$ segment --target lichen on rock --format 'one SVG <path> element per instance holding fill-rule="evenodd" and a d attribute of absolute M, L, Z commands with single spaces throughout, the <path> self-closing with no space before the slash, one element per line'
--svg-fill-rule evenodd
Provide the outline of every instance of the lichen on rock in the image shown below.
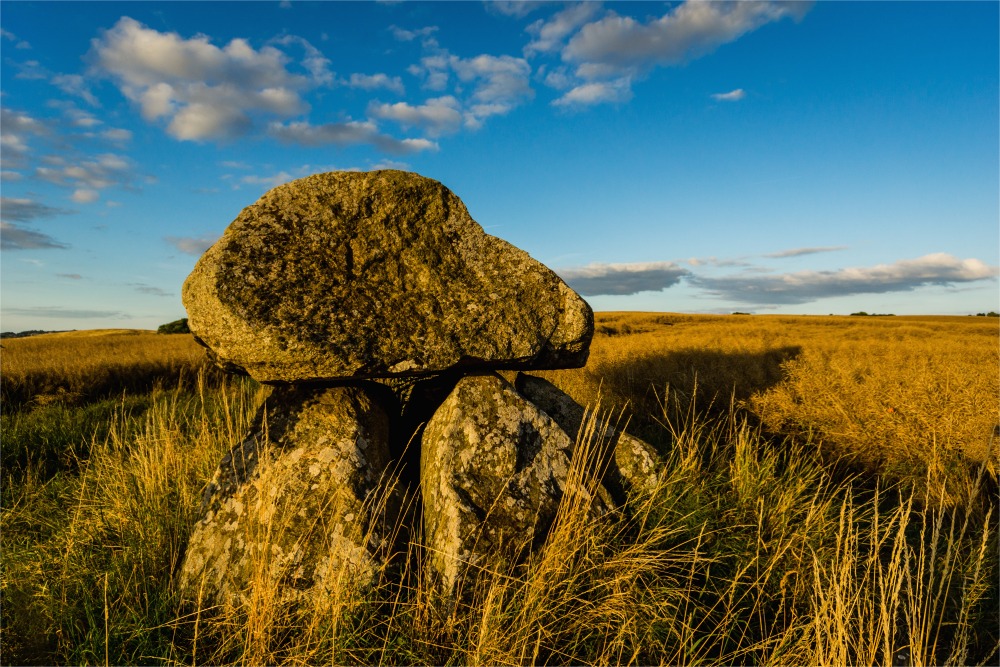
<path fill-rule="evenodd" d="M 519 395 L 507 381 L 495 374 L 463 377 L 431 419 L 423 433 L 420 466 L 426 543 L 433 568 L 440 577 L 445 591 L 452 591 L 467 568 L 483 563 L 485 559 L 517 559 L 542 541 L 556 516 L 560 502 L 570 482 L 572 440 L 553 419 Z"/>
<path fill-rule="evenodd" d="M 455 368 L 575 368 L 585 363 L 594 328 L 591 308 L 553 272 L 511 244 L 485 233 L 459 198 L 439 182 L 408 172 L 384 170 L 369 172 L 334 172 L 315 175 L 276 187 L 240 213 L 217 242 L 202 257 L 184 284 L 183 297 L 192 331 L 224 369 L 246 372 L 261 382 L 287 382 L 432 374 Z"/>
<path fill-rule="evenodd" d="M 217 604 L 238 604 L 255 589 L 270 589 L 276 602 L 295 602 L 342 585 L 364 586 L 372 581 L 387 547 L 397 508 L 389 468 L 388 441 L 389 417 L 369 392 L 360 387 L 277 387 L 261 408 L 247 437 L 224 458 L 206 491 L 201 516 L 190 539 L 180 574 L 180 591 L 186 599 Z"/>
<path fill-rule="evenodd" d="M 594 421 L 592 436 L 600 442 L 599 448 L 605 452 L 608 458 L 603 463 L 605 470 L 603 482 L 617 502 L 624 503 L 630 496 L 654 493 L 663 469 L 655 449 L 644 441 L 611 424 L 608 420 L 592 414 Z M 564 392 L 547 380 L 524 373 L 518 373 L 514 383 L 518 392 L 557 422 L 564 431 L 575 441 L 588 416 L 585 409 Z"/>

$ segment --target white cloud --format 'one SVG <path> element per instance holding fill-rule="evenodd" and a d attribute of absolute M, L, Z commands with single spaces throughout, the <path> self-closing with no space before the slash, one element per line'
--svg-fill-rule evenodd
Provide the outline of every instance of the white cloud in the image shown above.
<path fill-rule="evenodd" d="M 630 17 L 611 14 L 597 21 L 584 25 L 563 50 L 563 59 L 569 62 L 605 64 L 626 71 L 658 65 L 674 64 L 709 53 L 720 45 L 730 42 L 768 23 L 788 17 L 801 17 L 809 7 L 808 3 L 756 1 L 736 2 L 702 2 L 688 0 L 659 18 L 643 23 Z"/>
<path fill-rule="evenodd" d="M 405 128 L 416 127 L 423 129 L 431 136 L 438 136 L 456 131 L 461 126 L 463 118 L 458 100 L 452 96 L 444 96 L 427 100 L 425 104 L 416 106 L 401 102 L 393 104 L 372 103 L 369 108 L 369 113 L 374 117 L 392 120 L 400 124 Z"/>
<path fill-rule="evenodd" d="M 629 78 L 625 77 L 615 80 L 584 83 L 573 88 L 551 103 L 556 106 L 574 107 L 590 106 L 603 103 L 616 103 L 625 102 L 631 99 L 632 95 Z"/>
<path fill-rule="evenodd" d="M 615 263 L 611 264 L 593 263 L 583 267 L 570 268 L 556 271 L 568 285 L 584 296 L 613 295 L 628 295 L 646 291 L 659 291 L 675 285 L 682 279 L 690 275 L 689 271 L 672 262 L 645 262 L 641 263 Z"/>
<path fill-rule="evenodd" d="M 484 54 L 471 58 L 462 58 L 443 52 L 422 58 L 419 66 L 411 66 L 409 72 L 426 77 L 424 86 L 432 90 L 445 90 L 453 73 L 460 84 L 471 85 L 471 93 L 467 94 L 463 102 L 464 125 L 474 129 L 480 127 L 483 121 L 490 116 L 506 114 L 535 95 L 529 84 L 531 68 L 525 59 L 505 55 L 495 56 Z"/>
<path fill-rule="evenodd" d="M 102 124 L 102 121 L 91 114 L 71 106 L 66 109 L 66 115 L 71 119 L 70 122 L 74 127 L 87 128 L 92 128 Z"/>
<path fill-rule="evenodd" d="M 234 39 L 222 48 L 214 46 L 204 34 L 186 40 L 175 33 L 160 33 L 128 17 L 122 17 L 117 24 L 92 42 L 91 53 L 96 69 L 110 75 L 128 98 L 139 104 L 146 119 L 169 118 L 167 133 L 181 140 L 225 139 L 243 135 L 253 126 L 253 116 L 287 117 L 305 112 L 309 107 L 300 97 L 301 90 L 330 81 L 326 60 L 304 40 L 289 35 L 278 42 L 286 45 L 294 43 L 305 47 L 306 56 L 302 63 L 312 76 L 293 74 L 288 68 L 290 57 L 270 45 L 255 51 L 244 39 Z"/>
<path fill-rule="evenodd" d="M 527 27 L 526 31 L 533 36 L 533 40 L 524 48 L 525 55 L 529 57 L 538 53 L 552 52 L 561 49 L 565 38 L 596 15 L 602 8 L 600 2 L 581 2 L 556 13 L 547 20 L 539 19 Z"/>
<path fill-rule="evenodd" d="M 102 137 L 110 141 L 123 143 L 131 140 L 133 136 L 132 132 L 126 129 L 116 128 L 110 128 L 100 133 Z"/>
<path fill-rule="evenodd" d="M 15 42 L 15 49 L 29 49 L 31 48 L 30 44 L 26 41 L 20 40 L 12 33 L 4 29 L 0 28 L 0 36 L 11 41 Z"/>
<path fill-rule="evenodd" d="M 381 170 L 386 169 L 407 171 L 410 170 L 410 165 L 404 162 L 391 160 L 381 160 L 374 163 L 370 163 L 368 170 Z"/>
<path fill-rule="evenodd" d="M 496 13 L 517 18 L 523 18 L 545 4 L 544 2 L 533 0 L 483 0 L 487 9 Z"/>
<path fill-rule="evenodd" d="M 474 84 L 472 99 L 485 104 L 497 103 L 511 106 L 532 96 L 532 91 L 529 84 L 530 66 L 524 59 L 505 55 L 501 56 L 484 55 L 468 59 L 464 59 L 452 56 L 449 61 L 452 68 L 460 80 Z"/>
<path fill-rule="evenodd" d="M 747 273 L 717 278 L 693 276 L 688 279 L 690 283 L 717 297 L 748 304 L 798 304 L 829 297 L 848 296 L 858 294 L 910 291 L 927 285 L 948 285 L 994 279 L 1000 274 L 998 267 L 990 266 L 978 259 L 959 259 L 947 253 L 934 253 L 919 258 L 871 267 L 848 268 L 832 271 L 804 271 L 775 275 L 756 275 Z"/>
<path fill-rule="evenodd" d="M 40 166 L 35 169 L 33 176 L 52 183 L 74 187 L 78 189 L 101 190 L 117 185 L 129 184 L 133 177 L 134 168 L 130 160 L 122 156 L 111 153 L 103 153 L 85 159 L 69 161 L 58 156 L 46 156 L 45 162 L 53 166 Z"/>
<path fill-rule="evenodd" d="M 717 93 L 710 96 L 717 101 L 723 101 L 732 102 L 744 99 L 746 94 L 742 88 L 738 88 L 726 93 Z"/>
<path fill-rule="evenodd" d="M 74 202 L 81 203 L 91 203 L 95 201 L 99 198 L 99 194 L 96 190 L 85 188 L 81 188 L 74 191 L 71 198 Z"/>
<path fill-rule="evenodd" d="M 92 106 L 99 107 L 100 103 L 90 90 L 84 77 L 80 75 L 70 74 L 57 74 L 51 79 L 51 83 L 67 94 L 77 96 Z"/>
<path fill-rule="evenodd" d="M 426 139 L 398 139 L 379 133 L 375 124 L 369 121 L 348 121 L 339 123 L 330 123 L 316 126 L 305 122 L 293 122 L 288 124 L 272 123 L 268 130 L 270 135 L 286 143 L 313 147 L 331 144 L 341 146 L 361 144 L 370 144 L 383 151 L 392 154 L 405 154 L 438 149 L 437 144 Z"/>
<path fill-rule="evenodd" d="M 251 185 L 261 185 L 265 186 L 269 189 L 293 180 L 293 176 L 287 172 L 283 171 L 269 176 L 262 176 L 248 175 L 241 178 L 239 183 Z"/>
<path fill-rule="evenodd" d="M 582 105 L 626 101 L 631 98 L 630 88 L 633 82 L 642 78 L 654 67 L 675 65 L 699 57 L 764 25 L 788 17 L 799 18 L 809 9 L 809 3 L 771 1 L 711 2 L 688 0 L 659 17 L 641 21 L 611 11 L 598 20 L 585 23 L 570 37 L 561 51 L 561 59 L 573 69 L 572 90 L 554 102 L 557 106 Z M 555 49 L 579 24 L 579 16 L 565 16 L 561 22 L 551 22 L 552 40 L 540 39 L 548 23 L 536 23 L 531 27 L 538 32 L 537 46 L 528 45 L 537 51 Z M 568 77 L 560 72 L 545 83 L 561 91 L 571 87 Z M 712 96 L 723 101 L 736 101 L 744 97 L 742 89 Z"/>
<path fill-rule="evenodd" d="M 218 237 L 213 236 L 191 237 L 182 237 L 168 236 L 163 239 L 171 244 L 178 250 L 184 253 L 199 256 L 203 254 L 206 250 L 214 244 Z"/>
<path fill-rule="evenodd" d="M 412 41 L 418 38 L 425 39 L 430 38 L 438 30 L 438 26 L 428 26 L 413 30 L 409 30 L 401 28 L 395 25 L 388 27 L 394 38 L 398 41 L 407 42 Z"/>
<path fill-rule="evenodd" d="M 29 141 L 32 136 L 44 136 L 50 133 L 48 127 L 40 121 L 25 113 L 12 110 L 5 107 L 0 109 L 0 149 L 2 149 L 3 167 L 15 168 L 24 166 L 29 150 Z"/>
<path fill-rule="evenodd" d="M 309 71 L 314 82 L 319 85 L 332 85 L 334 81 L 334 75 L 330 68 L 330 61 L 322 55 L 323 54 L 304 38 L 292 35 L 286 35 L 274 41 L 276 43 L 285 46 L 293 44 L 299 45 L 304 49 L 306 56 L 301 63 Z"/>
<path fill-rule="evenodd" d="M 353 73 L 346 84 L 353 88 L 358 88 L 366 90 L 385 89 L 395 92 L 402 95 L 405 91 L 402 81 L 399 77 L 390 77 L 383 73 L 377 73 L 372 75 L 368 75 L 357 73 Z"/>
<path fill-rule="evenodd" d="M 542 80 L 549 87 L 559 90 L 563 90 L 574 87 L 574 80 L 567 72 L 565 67 L 560 67 L 544 73 Z M 539 68 L 539 74 L 543 74 L 542 68 Z"/>

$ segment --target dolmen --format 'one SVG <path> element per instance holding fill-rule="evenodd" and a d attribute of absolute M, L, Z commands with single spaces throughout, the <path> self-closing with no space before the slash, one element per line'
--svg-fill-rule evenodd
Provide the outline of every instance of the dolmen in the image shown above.
<path fill-rule="evenodd" d="M 198 262 L 182 288 L 190 329 L 219 367 L 273 386 L 242 442 L 225 455 L 205 492 L 201 513 L 187 546 L 178 581 L 183 596 L 207 604 L 239 604 L 266 587 L 278 602 L 309 601 L 351 583 L 369 585 L 397 545 L 405 517 L 422 516 L 422 542 L 433 575 L 446 593 L 453 590 L 466 571 L 496 558 L 516 559 L 543 542 L 568 483 L 573 452 L 585 415 L 584 408 L 547 381 L 523 371 L 583 367 L 595 326 L 591 307 L 552 271 L 509 243 L 488 234 L 470 216 L 463 202 L 441 183 L 408 171 L 320 173 L 276 187 L 242 211 Z M 657 483 L 657 457 L 651 446 L 601 421 L 597 433 L 608 453 L 602 485 L 594 491 L 593 507 L 610 509 L 634 493 L 649 493 Z M 404 513 L 405 497 L 417 497 L 421 511 Z M 496 371 L 518 371 L 512 383 Z M 407 484 L 420 490 L 407 496 Z"/>

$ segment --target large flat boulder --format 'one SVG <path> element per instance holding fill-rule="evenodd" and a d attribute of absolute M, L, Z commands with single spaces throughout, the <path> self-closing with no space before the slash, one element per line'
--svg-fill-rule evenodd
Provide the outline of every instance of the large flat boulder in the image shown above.
<path fill-rule="evenodd" d="M 591 308 L 553 272 L 513 245 L 485 233 L 458 197 L 440 183 L 413 173 L 384 170 L 317 174 L 274 188 L 240 213 L 217 242 L 201 258 L 182 288 L 191 330 L 225 369 L 245 372 L 262 382 L 290 382 L 344 378 L 379 378 L 438 373 L 449 369 L 504 368 L 536 369 L 578 367 L 585 363 L 594 326 Z"/>
<path fill-rule="evenodd" d="M 196 524 L 186 550 L 179 583 L 183 597 L 204 604 L 241 604 L 253 595 L 281 603 L 304 601 L 347 585 L 363 586 L 372 582 L 388 550 L 398 508 L 393 502 L 396 496 L 389 473 L 389 417 L 370 391 L 360 387 L 313 388 L 277 387 L 266 401 L 244 441 L 225 456 L 205 493 L 201 519 Z"/>

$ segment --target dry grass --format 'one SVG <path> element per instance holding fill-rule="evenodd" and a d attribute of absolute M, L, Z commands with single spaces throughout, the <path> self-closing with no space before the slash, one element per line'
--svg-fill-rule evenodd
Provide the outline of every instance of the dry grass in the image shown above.
<path fill-rule="evenodd" d="M 582 432 L 559 516 L 543 547 L 525 564 L 500 563 L 468 571 L 461 594 L 449 602 L 435 592 L 419 530 L 371 588 L 357 587 L 347 580 L 327 597 L 305 606 L 275 604 L 266 555 L 258 562 L 261 578 L 244 605 L 209 610 L 178 601 L 172 581 L 198 510 L 201 490 L 224 452 L 239 441 L 264 393 L 251 382 L 192 383 L 150 394 L 141 410 L 121 401 L 103 401 L 113 413 L 73 468 L 42 477 L 31 467 L 2 488 L 0 602 L 0 654 L 4 663 L 207 664 L 892 664 L 903 654 L 906 664 L 996 664 L 1000 615 L 996 501 L 985 466 L 967 478 L 966 502 L 942 501 L 947 485 L 927 474 L 923 485 L 904 488 L 877 469 L 868 480 L 829 464 L 828 439 L 766 437 L 753 402 L 796 382 L 797 362 L 827 350 L 832 360 L 852 347 L 843 341 L 895 340 L 883 323 L 899 327 L 903 349 L 929 329 L 946 351 L 920 348 L 930 369 L 947 360 L 949 349 L 996 349 L 996 332 L 956 321 L 855 321 L 843 318 L 732 318 L 632 314 L 599 316 L 598 326 L 618 327 L 597 336 L 588 368 L 546 374 L 590 405 L 630 406 L 633 423 L 661 448 L 665 473 L 657 490 L 611 519 L 595 520 L 586 499 L 596 483 L 593 427 Z M 86 408 L 31 410 L 38 420 L 73 419 Z M 13 416 L 4 415 L 4 438 L 42 427 L 11 429 Z M 969 394 L 945 387 L 937 394 L 944 403 Z M 841 398 L 853 407 L 872 401 L 859 394 Z M 996 372 L 993 367 L 966 367 L 977 378 Z M 989 378 L 973 382 L 972 395 L 991 387 Z M 890 374 L 885 366 L 873 363 L 871 379 Z M 904 386 L 926 376 L 901 374 L 897 381 Z M 144 337 L 148 344 L 183 337 Z"/>
<path fill-rule="evenodd" d="M 733 401 L 771 433 L 820 444 L 825 457 L 914 482 L 929 478 L 934 489 L 945 484 L 948 502 L 960 502 L 968 493 L 969 479 L 982 464 L 995 485 L 1000 457 L 1000 438 L 994 434 L 1000 423 L 1000 328 L 994 318 L 960 317 L 832 317 L 738 316 L 602 313 L 597 316 L 597 331 L 587 368 L 544 374 L 582 403 L 627 404 L 639 419 L 654 414 L 668 391 L 710 413 L 729 409 Z"/>
<path fill-rule="evenodd" d="M 168 386 L 175 385 L 180 375 L 193 379 L 206 364 L 205 350 L 195 343 L 193 337 L 185 334 L 161 335 L 142 330 L 102 330 L 53 333 L 18 339 L 5 339 L 0 357 L 0 373 L 3 404 L 7 410 L 49 404 L 57 402 L 71 405 L 109 396 L 150 390 L 159 382 L 166 380 Z"/>

